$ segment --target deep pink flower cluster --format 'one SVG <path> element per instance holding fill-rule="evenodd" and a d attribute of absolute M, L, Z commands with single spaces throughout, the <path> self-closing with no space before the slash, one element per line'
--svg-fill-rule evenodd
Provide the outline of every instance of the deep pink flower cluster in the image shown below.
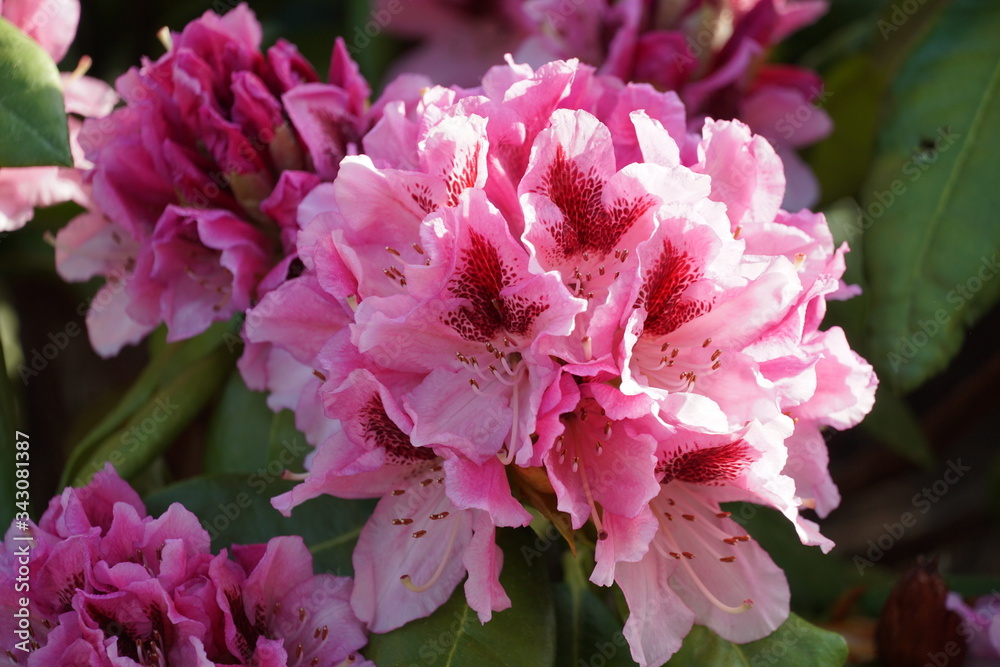
<path fill-rule="evenodd" d="M 188 667 L 243 665 L 258 667 L 370 665 L 355 653 L 367 640 L 348 603 L 352 583 L 349 578 L 313 574 L 311 555 L 299 537 L 275 537 L 266 544 L 232 546 L 232 553 L 210 554 L 208 535 L 194 515 L 176 503 L 159 517 L 148 516 L 138 495 L 109 466 L 82 489 L 68 488 L 52 501 L 38 523 L 26 533 L 12 525 L 0 553 L 0 646 L 7 664 L 52 667 L 83 665 L 115 667 L 181 665 Z M 30 533 L 31 543 L 16 539 Z"/>
<path fill-rule="evenodd" d="M 62 75 L 63 92 L 68 120 L 69 137 L 75 168 L 63 168 L 54 166 L 0 169 L 0 232 L 12 231 L 20 228 L 33 217 L 35 208 L 71 201 L 86 207 L 91 205 L 89 187 L 84 184 L 80 170 L 92 166 L 85 157 L 78 141 L 81 123 L 77 117 L 98 117 L 109 113 L 117 101 L 114 91 L 102 81 L 83 75 L 89 65 L 89 59 L 84 58 L 75 72 Z M 66 0 L 57 7 L 44 0 L 8 0 L 0 3 L 0 17 L 9 21 L 37 42 L 58 63 L 65 55 L 75 36 L 80 13 L 79 0 Z"/>
<path fill-rule="evenodd" d="M 816 179 L 794 150 L 817 142 L 829 133 L 832 125 L 826 112 L 812 105 L 822 94 L 822 81 L 816 73 L 799 67 L 767 63 L 770 49 L 790 34 L 814 21 L 827 10 L 825 0 L 534 0 L 508 0 L 488 3 L 423 0 L 419 11 L 411 11 L 412 3 L 388 24 L 390 30 L 425 41 L 393 69 L 432 74 L 437 82 L 475 85 L 482 73 L 509 52 L 519 60 L 537 67 L 551 60 L 577 58 L 625 81 L 647 82 L 662 90 L 677 91 L 688 110 L 690 131 L 698 132 L 706 116 L 718 120 L 739 119 L 773 143 L 783 160 L 787 182 L 784 207 L 792 211 L 816 203 L 819 194 Z M 389 12 L 389 0 L 376 0 L 374 12 Z"/>
<path fill-rule="evenodd" d="M 94 349 L 106 357 L 117 353 L 123 345 L 136 342 L 162 322 L 167 324 L 169 340 L 180 340 L 201 332 L 213 321 L 228 319 L 256 302 L 259 286 L 269 272 L 286 273 L 296 239 L 295 209 L 303 196 L 322 180 L 334 178 L 340 158 L 355 151 L 367 123 L 368 87 L 339 40 L 332 54 L 330 84 L 319 83 L 313 69 L 291 44 L 283 41 L 261 53 L 261 27 L 245 4 L 220 17 L 210 11 L 178 33 L 166 34 L 167 54 L 119 77 L 116 89 L 126 104 L 108 116 L 86 122 L 79 140 L 95 167 L 86 176 L 92 184 L 95 209 L 74 219 L 57 237 L 57 266 L 67 280 L 86 280 L 99 275 L 109 278 L 87 320 Z"/>
<path fill-rule="evenodd" d="M 343 159 L 337 179 L 314 189 L 299 207 L 298 253 L 305 270 L 265 296 L 248 315 L 251 350 L 242 367 L 252 383 L 267 383 L 276 405 L 296 409 L 298 424 L 317 447 L 302 484 L 274 502 L 283 512 L 316 494 L 382 498 L 356 544 L 353 608 L 373 633 L 389 630 L 437 609 L 467 573 L 465 595 L 483 622 L 511 604 L 498 581 L 503 555 L 494 543 L 495 526 L 525 526 L 530 520 L 509 480 L 550 492 L 575 529 L 591 531 L 597 545 L 593 583 L 619 583 L 632 610 L 624 631 L 639 664 L 660 664 L 675 652 L 694 623 L 706 625 L 730 641 L 747 642 L 771 633 L 788 615 L 789 591 L 783 574 L 719 504 L 740 499 L 776 508 L 792 521 L 804 543 L 832 546 L 800 512 L 812 508 L 822 517 L 840 501 L 828 473 L 821 429 L 853 426 L 871 409 L 876 381 L 870 366 L 851 351 L 840 329 L 819 330 L 827 299 L 853 294 L 841 281 L 844 247 L 836 250 L 823 215 L 780 209 L 786 186 L 781 161 L 770 144 L 739 121 L 709 120 L 693 135 L 679 96 L 602 75 L 575 61 L 556 61 L 537 69 L 511 63 L 491 69 L 475 90 L 435 88 L 384 102 L 382 117 L 365 138 L 365 154 Z"/>

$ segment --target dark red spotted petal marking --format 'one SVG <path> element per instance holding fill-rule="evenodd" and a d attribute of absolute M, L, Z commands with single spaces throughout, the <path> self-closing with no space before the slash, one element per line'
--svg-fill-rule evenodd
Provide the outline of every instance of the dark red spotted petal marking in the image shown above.
<path fill-rule="evenodd" d="M 591 253 L 598 257 L 610 254 L 616 247 L 622 237 L 654 203 L 653 197 L 644 196 L 634 200 L 618 199 L 609 208 L 605 208 L 602 199 L 606 182 L 593 167 L 585 173 L 577 164 L 567 157 L 563 148 L 557 145 L 556 155 L 542 180 L 541 186 L 534 191 L 549 198 L 563 212 L 563 219 L 548 229 L 563 258 Z"/>
<path fill-rule="evenodd" d="M 685 299 L 681 296 L 687 288 L 701 277 L 701 273 L 692 257 L 675 247 L 669 240 L 664 240 L 662 253 L 648 270 L 636 304 L 636 308 L 643 307 L 648 311 L 643 330 L 644 334 L 656 337 L 670 333 L 685 323 L 711 310 L 711 303 Z"/>
<path fill-rule="evenodd" d="M 359 415 L 363 431 L 366 439 L 385 449 L 388 462 L 401 465 L 434 459 L 436 455 L 430 449 L 415 447 L 411 444 L 409 437 L 386 415 L 383 403 L 380 397 L 376 392 Z"/>
<path fill-rule="evenodd" d="M 472 153 L 462 156 L 463 160 L 457 165 L 453 163 L 450 169 L 445 170 L 442 176 L 445 180 L 448 195 L 447 206 L 452 207 L 457 205 L 459 196 L 465 189 L 474 187 L 478 176 L 478 162 L 480 154 L 480 145 L 477 144 Z"/>
<path fill-rule="evenodd" d="M 660 462 L 656 468 L 656 473 L 663 474 L 662 485 L 674 480 L 690 483 L 706 485 L 718 485 L 739 476 L 754 459 L 753 451 L 742 439 L 732 443 L 711 447 L 679 452 Z"/>
<path fill-rule="evenodd" d="M 406 188 L 412 200 L 423 210 L 425 214 L 429 214 L 437 208 L 432 192 L 426 185 L 408 185 Z"/>
<path fill-rule="evenodd" d="M 514 296 L 501 296 L 501 291 L 512 284 L 515 277 L 511 268 L 501 260 L 498 250 L 486 238 L 475 231 L 470 229 L 470 244 L 462 253 L 462 268 L 457 271 L 457 276 L 449 282 L 448 289 L 456 297 L 470 300 L 470 306 L 463 306 L 444 318 L 445 323 L 452 327 L 466 340 L 478 342 L 492 342 L 502 333 L 520 336 L 529 332 L 538 316 L 549 307 L 545 302 L 533 303 L 522 297 Z"/>

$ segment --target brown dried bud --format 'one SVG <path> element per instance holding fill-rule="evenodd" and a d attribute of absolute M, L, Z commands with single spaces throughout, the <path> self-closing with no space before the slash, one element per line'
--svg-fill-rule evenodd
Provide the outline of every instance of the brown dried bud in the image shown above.
<path fill-rule="evenodd" d="M 883 608 L 876 631 L 876 646 L 881 663 L 887 667 L 923 667 L 929 664 L 938 667 L 961 667 L 965 662 L 966 640 L 958 633 L 959 616 L 946 608 L 947 588 L 939 573 L 936 560 L 928 562 L 920 560 L 901 577 L 891 592 Z"/>

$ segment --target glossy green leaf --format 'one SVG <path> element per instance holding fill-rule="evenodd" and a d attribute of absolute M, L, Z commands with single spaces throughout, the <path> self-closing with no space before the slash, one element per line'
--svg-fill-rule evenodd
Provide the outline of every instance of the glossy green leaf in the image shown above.
<path fill-rule="evenodd" d="M 212 538 L 213 549 L 217 550 L 235 544 L 262 543 L 277 535 L 301 535 L 313 553 L 315 571 L 343 575 L 353 575 L 351 560 L 353 548 L 362 527 L 374 508 L 375 500 L 346 500 L 325 496 L 308 501 L 296 508 L 290 517 L 284 517 L 270 505 L 271 498 L 289 490 L 293 485 L 274 476 L 265 469 L 248 475 L 221 475 L 197 477 L 169 487 L 146 498 L 147 508 L 151 514 L 158 515 L 167 509 L 171 503 L 178 502 L 197 515 Z"/>
<path fill-rule="evenodd" d="M 807 622 L 795 614 L 791 614 L 785 623 L 770 635 L 758 641 L 738 645 L 723 639 L 705 627 L 696 626 L 685 639 L 682 648 L 667 664 L 671 667 L 703 667 L 707 665 L 714 667 L 748 667 L 756 665 L 767 665 L 771 667 L 799 667 L 806 665 L 813 667 L 840 667 L 846 663 L 848 652 L 846 641 L 838 634 L 821 629 Z"/>
<path fill-rule="evenodd" d="M 557 667 L 576 667 L 598 663 L 610 667 L 634 667 L 629 647 L 622 631 L 622 626 L 605 602 L 593 590 L 587 579 L 581 559 L 587 559 L 587 571 L 593 567 L 592 551 L 580 548 L 576 557 L 569 553 L 563 555 L 564 582 L 553 585 L 557 617 Z"/>
<path fill-rule="evenodd" d="M 418 664 L 430 667 L 480 667 L 486 665 L 504 665 L 508 667 L 546 667 L 554 664 L 556 624 L 553 603 L 544 562 L 536 559 L 531 567 L 521 555 L 521 548 L 533 544 L 534 535 L 529 529 L 497 529 L 497 542 L 504 550 L 504 564 L 500 580 L 512 603 L 512 608 L 494 614 L 491 621 L 483 626 L 465 600 L 464 586 L 460 584 L 450 599 L 430 617 L 416 620 L 397 630 L 381 635 L 372 635 L 364 655 L 381 667 L 399 667 Z"/>
<path fill-rule="evenodd" d="M 872 292 L 871 360 L 881 372 L 881 379 L 901 391 L 911 390 L 945 367 L 963 343 L 965 330 L 996 303 L 1000 290 L 998 256 L 1000 228 L 995 219 L 1000 206 L 1000 188 L 995 187 L 995 162 L 1000 146 L 1000 52 L 1000 14 L 991 0 L 956 0 L 934 16 L 889 87 L 890 100 L 862 197 L 868 229 L 864 235 L 865 259 Z"/>
<path fill-rule="evenodd" d="M 50 56 L 34 41 L 8 21 L 0 17 L 0 138 L 0 167 L 24 167 L 49 165 L 72 166 L 66 117 L 59 73 Z"/>
<path fill-rule="evenodd" d="M 219 403 L 214 410 L 207 436 L 203 470 L 205 474 L 248 473 L 267 465 L 272 424 L 275 416 L 266 404 L 266 394 L 248 389 L 239 372 L 234 370 L 225 384 Z"/>

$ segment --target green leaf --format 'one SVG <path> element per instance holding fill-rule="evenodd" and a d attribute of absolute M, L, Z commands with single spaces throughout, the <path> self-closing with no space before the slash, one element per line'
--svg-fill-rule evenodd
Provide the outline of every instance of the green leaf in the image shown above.
<path fill-rule="evenodd" d="M 863 206 L 866 212 L 865 259 L 872 292 L 871 360 L 880 370 L 882 379 L 901 391 L 911 390 L 945 367 L 961 347 L 965 330 L 996 303 L 1000 290 L 996 252 L 1000 246 L 1000 227 L 994 220 L 1000 205 L 1000 188 L 994 187 L 995 158 L 1000 148 L 1000 64 L 1000 16 L 991 0 L 955 0 L 934 17 L 889 87 L 890 100 L 864 190 Z"/>
<path fill-rule="evenodd" d="M 78 447 L 71 457 L 64 472 L 64 479 L 74 486 L 85 485 L 107 461 L 113 464 L 121 476 L 127 479 L 138 473 L 164 452 L 215 396 L 233 364 L 233 357 L 226 349 L 220 348 L 192 363 L 182 366 L 179 374 L 167 383 L 157 389 L 115 429 L 105 436 L 95 440 L 85 448 Z"/>
<path fill-rule="evenodd" d="M 497 529 L 497 542 L 504 550 L 504 563 L 500 581 L 512 603 L 512 608 L 493 614 L 492 620 L 483 626 L 466 602 L 463 584 L 459 585 L 450 599 L 431 616 L 416 620 L 399 629 L 380 635 L 372 635 L 364 655 L 381 667 L 408 666 L 419 660 L 421 665 L 443 667 L 479 667 L 483 665 L 504 665 L 508 667 L 545 667 L 555 663 L 555 615 L 544 563 L 539 559 L 532 568 L 521 555 L 521 547 L 530 547 L 535 536 L 529 529 Z"/>
<path fill-rule="evenodd" d="M 290 410 L 286 409 L 273 416 L 270 426 L 269 438 L 268 461 L 279 461 L 286 469 L 294 471 L 303 470 L 305 456 L 311 451 L 311 447 L 306 443 L 304 435 L 295 427 L 295 413 Z"/>
<path fill-rule="evenodd" d="M 770 635 L 760 640 L 739 645 L 723 639 L 705 627 L 695 626 L 692 631 L 685 639 L 681 650 L 666 663 L 672 667 L 701 667 L 708 665 L 715 667 L 749 667 L 755 665 L 767 665 L 773 667 L 799 667 L 806 664 L 812 667 L 841 666 L 846 663 L 848 652 L 846 641 L 841 635 L 818 628 L 792 613 L 786 622 Z"/>
<path fill-rule="evenodd" d="M 111 461 L 126 478 L 139 471 L 156 455 L 162 452 L 210 400 L 227 376 L 234 363 L 234 354 L 221 345 L 233 324 L 219 322 L 198 337 L 165 346 L 153 356 L 150 362 L 112 411 L 75 446 L 62 473 L 60 486 L 85 484 L 107 461 Z M 169 411 L 168 419 L 162 418 Z M 172 405 L 180 400 L 178 407 Z"/>
<path fill-rule="evenodd" d="M 68 167 L 72 166 L 66 115 L 58 70 L 51 58 L 38 44 L 5 19 L 0 18 L 0 137 L 0 167 L 23 167 L 53 165 Z"/>
<path fill-rule="evenodd" d="M 227 381 L 218 405 L 214 411 L 207 435 L 203 470 L 205 474 L 249 473 L 267 465 L 270 446 L 272 423 L 275 417 L 266 404 L 266 394 L 248 389 L 239 372 L 234 370 Z"/>
<path fill-rule="evenodd" d="M 864 172 L 857 166 L 867 164 L 874 148 L 877 128 L 878 111 L 886 83 L 883 75 L 868 56 L 856 55 L 840 61 L 825 77 L 823 106 L 833 121 L 834 126 L 830 136 L 809 150 L 806 156 L 820 183 L 824 202 L 855 194 L 863 182 Z"/>
<path fill-rule="evenodd" d="M 563 555 L 565 581 L 553 586 L 557 617 L 557 667 L 577 667 L 582 664 L 589 665 L 599 662 L 608 667 L 634 667 L 627 641 L 622 633 L 622 625 L 601 598 L 596 595 L 587 580 L 581 559 L 586 558 L 589 570 L 593 566 L 592 553 L 587 549 L 579 548 L 577 558 L 568 552 Z"/>
<path fill-rule="evenodd" d="M 346 500 L 324 496 L 305 502 L 294 510 L 291 517 L 284 517 L 270 505 L 270 499 L 289 490 L 293 485 L 274 476 L 265 469 L 249 475 L 228 475 L 202 476 L 181 482 L 149 496 L 145 500 L 150 513 L 157 516 L 175 502 L 181 503 L 198 517 L 211 536 L 213 551 L 235 544 L 262 543 L 277 535 L 301 535 L 313 553 L 315 571 L 346 575 L 353 574 L 351 559 L 353 548 L 362 527 L 374 508 L 374 500 Z"/>

